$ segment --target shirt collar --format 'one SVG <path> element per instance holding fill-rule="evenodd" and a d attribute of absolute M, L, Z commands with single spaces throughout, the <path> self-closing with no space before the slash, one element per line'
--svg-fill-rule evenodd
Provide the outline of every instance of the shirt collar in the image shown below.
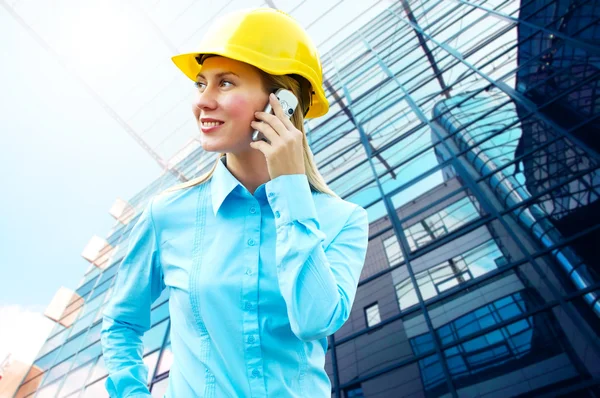
<path fill-rule="evenodd" d="M 225 199 L 240 183 L 231 173 L 224 164 L 225 157 L 220 157 L 215 170 L 211 179 L 211 196 L 214 215 L 216 215 L 220 207 Z"/>

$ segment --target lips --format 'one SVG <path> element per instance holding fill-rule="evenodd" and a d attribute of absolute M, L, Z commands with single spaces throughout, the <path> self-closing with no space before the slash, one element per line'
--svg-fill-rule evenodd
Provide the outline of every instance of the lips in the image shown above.
<path fill-rule="evenodd" d="M 219 129 L 224 123 L 225 122 L 214 120 L 216 119 L 202 119 L 200 125 L 201 129 L 203 133 L 211 133 Z"/>

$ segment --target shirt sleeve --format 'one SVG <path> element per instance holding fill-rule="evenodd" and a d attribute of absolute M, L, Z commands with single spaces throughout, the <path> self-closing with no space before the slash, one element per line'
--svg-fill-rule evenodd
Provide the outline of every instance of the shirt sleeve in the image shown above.
<path fill-rule="evenodd" d="M 323 338 L 336 332 L 348 319 L 355 297 L 358 283 L 365 260 L 368 242 L 368 217 L 365 209 L 357 205 L 349 216 L 340 214 L 347 219 L 342 229 L 326 248 L 323 243 L 326 237 L 321 230 L 315 206 L 306 174 L 281 175 L 266 184 L 269 202 L 274 213 L 277 233 L 276 260 L 279 286 L 286 305 L 292 331 L 300 340 L 309 341 Z"/>
<path fill-rule="evenodd" d="M 107 391 L 112 398 L 145 398 L 151 396 L 147 384 L 148 367 L 143 361 L 143 334 L 151 328 L 151 305 L 160 295 L 165 286 L 163 278 L 162 268 L 159 263 L 158 248 L 152 212 L 152 198 L 134 225 L 128 238 L 128 248 L 120 266 L 110 300 L 103 311 L 103 321 L 101 331 L 101 342 L 104 359 L 108 374 L 105 384 Z"/>

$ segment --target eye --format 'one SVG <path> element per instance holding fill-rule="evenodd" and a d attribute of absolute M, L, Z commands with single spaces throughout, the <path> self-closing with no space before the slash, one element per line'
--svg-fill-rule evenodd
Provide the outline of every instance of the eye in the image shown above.
<path fill-rule="evenodd" d="M 198 89 L 200 89 L 204 88 L 205 84 L 202 82 L 195 81 L 194 84 Z M 230 81 L 226 80 L 221 80 L 221 84 L 228 83 L 231 85 L 235 85 Z"/>

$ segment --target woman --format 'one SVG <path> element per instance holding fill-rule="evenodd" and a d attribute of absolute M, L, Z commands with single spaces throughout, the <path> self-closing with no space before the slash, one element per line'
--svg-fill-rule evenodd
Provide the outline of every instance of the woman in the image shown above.
<path fill-rule="evenodd" d="M 165 287 L 169 287 L 170 333 L 174 361 L 170 371 L 167 397 L 331 397 L 331 384 L 324 368 L 327 339 L 348 320 L 366 253 L 368 238 L 368 215 L 363 208 L 339 198 L 328 188 L 315 166 L 303 129 L 304 117 L 319 117 L 329 110 L 322 86 L 322 72 L 317 50 L 304 30 L 289 15 L 269 8 L 236 11 L 217 21 L 205 35 L 198 51 L 173 57 L 173 61 L 199 88 L 192 109 L 201 131 L 201 144 L 206 151 L 221 153 L 209 174 L 169 189 L 152 198 L 131 231 L 128 250 L 120 266 L 112 298 L 105 308 L 101 335 L 105 362 L 109 375 L 105 386 L 112 397 L 149 397 L 146 366 L 142 361 L 142 335 L 150 329 L 150 307 Z M 300 102 L 290 121 L 271 93 L 280 88 L 290 89 Z M 271 142 L 250 140 L 256 128 Z M 261 112 L 268 101 L 274 109 L 274 115 Z"/>

